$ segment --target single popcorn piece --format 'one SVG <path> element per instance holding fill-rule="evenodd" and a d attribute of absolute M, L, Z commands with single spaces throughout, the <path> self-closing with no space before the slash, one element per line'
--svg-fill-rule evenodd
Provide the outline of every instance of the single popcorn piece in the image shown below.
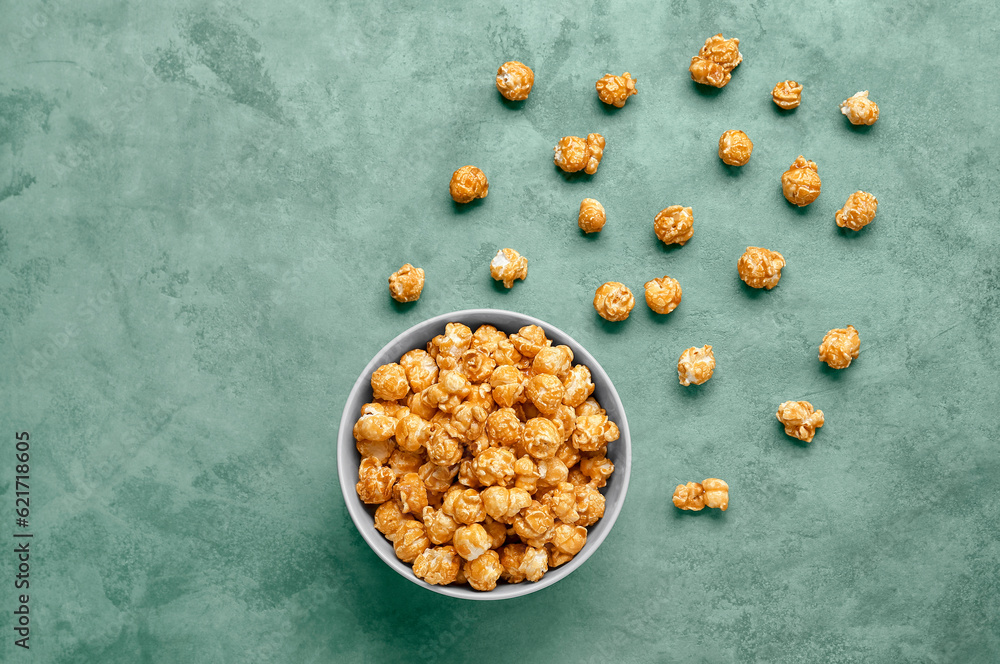
<path fill-rule="evenodd" d="M 407 520 L 402 522 L 393 535 L 392 539 L 396 556 L 404 562 L 411 563 L 425 550 L 431 545 L 426 533 L 423 524 L 415 520 Z"/>
<path fill-rule="evenodd" d="M 840 104 L 840 110 L 848 119 L 854 125 L 872 125 L 879 119 L 879 109 L 877 104 L 868 98 L 868 91 L 866 90 L 857 93 Z"/>
<path fill-rule="evenodd" d="M 488 416 L 485 429 L 488 438 L 491 444 L 506 447 L 512 447 L 521 441 L 524 426 L 512 408 L 504 407 L 495 411 Z"/>
<path fill-rule="evenodd" d="M 515 475 L 514 468 L 516 457 L 513 451 L 505 447 L 489 447 L 476 457 L 473 462 L 473 471 L 478 481 L 484 486 L 508 486 L 513 480 Z"/>
<path fill-rule="evenodd" d="M 532 362 L 531 371 L 536 374 L 548 374 L 556 376 L 562 379 L 568 376 L 574 357 L 572 350 L 568 346 L 562 345 L 552 347 L 547 347 L 543 348 L 537 353 Z"/>
<path fill-rule="evenodd" d="M 721 160 L 726 164 L 732 166 L 744 166 L 750 159 L 753 148 L 753 143 L 744 131 L 736 130 L 728 130 L 722 134 L 719 140 L 718 154 Z"/>
<path fill-rule="evenodd" d="M 554 548 L 559 551 L 571 555 L 576 555 L 582 549 L 586 542 L 587 536 L 587 531 L 585 527 L 571 525 L 562 523 L 555 526 L 552 533 L 551 542 Z"/>
<path fill-rule="evenodd" d="M 533 501 L 530 505 L 524 508 L 520 514 L 514 518 L 513 525 L 515 533 L 525 541 L 530 540 L 546 539 L 555 524 L 555 520 L 548 507 L 537 501 Z"/>
<path fill-rule="evenodd" d="M 474 489 L 467 489 L 463 490 L 457 489 L 451 489 L 445 496 L 442 506 L 442 510 L 454 518 L 460 524 L 467 525 L 480 522 L 487 518 L 480 493 Z"/>
<path fill-rule="evenodd" d="M 722 511 L 726 511 L 728 507 L 728 484 L 722 480 L 714 478 L 709 478 L 704 480 L 701 484 L 704 490 L 704 502 L 706 507 L 719 509 Z"/>
<path fill-rule="evenodd" d="M 669 314 L 680 304 L 682 296 L 682 290 L 678 280 L 665 276 L 645 282 L 645 300 L 650 309 L 659 314 Z"/>
<path fill-rule="evenodd" d="M 706 345 L 700 348 L 694 347 L 686 349 L 679 358 L 677 367 L 680 384 L 684 386 L 703 384 L 712 377 L 716 364 L 711 345 Z"/>
<path fill-rule="evenodd" d="M 583 365 L 575 365 L 570 371 L 564 382 L 565 394 L 563 398 L 563 403 L 571 408 L 575 408 L 583 404 L 586 400 L 595 391 L 595 386 L 592 381 L 592 376 L 589 368 Z"/>
<path fill-rule="evenodd" d="M 661 210 L 654 218 L 654 232 L 659 239 L 666 244 L 678 244 L 682 246 L 693 236 L 693 215 L 692 208 L 674 205 Z"/>
<path fill-rule="evenodd" d="M 411 413 L 398 420 L 395 430 L 395 439 L 399 448 L 407 452 L 419 452 L 424 445 L 429 441 L 433 430 L 431 423 L 419 416 Z"/>
<path fill-rule="evenodd" d="M 503 570 L 498 552 L 490 549 L 474 560 L 468 561 L 464 564 L 463 570 L 467 581 L 472 588 L 481 591 L 488 591 L 494 589 Z"/>
<path fill-rule="evenodd" d="M 699 511 L 703 509 L 705 505 L 704 490 L 703 485 L 699 483 L 689 482 L 686 485 L 682 484 L 678 485 L 675 489 L 672 500 L 674 505 L 680 509 L 688 511 Z"/>
<path fill-rule="evenodd" d="M 422 516 L 423 510 L 428 504 L 427 491 L 422 481 L 416 472 L 404 474 L 392 488 L 403 513 L 408 513 Z"/>
<path fill-rule="evenodd" d="M 565 172 L 576 172 L 583 170 L 589 175 L 595 174 L 601 161 L 606 143 L 605 139 L 601 134 L 591 133 L 586 140 L 575 136 L 567 136 L 560 139 L 554 149 L 554 163 Z"/>
<path fill-rule="evenodd" d="M 825 336 L 819 348 L 819 360 L 827 363 L 831 368 L 840 369 L 849 367 L 853 359 L 858 358 L 860 347 L 860 342 L 857 330 L 849 324 L 846 328 L 831 329 Z"/>
<path fill-rule="evenodd" d="M 460 168 L 453 173 L 449 187 L 451 196 L 457 203 L 468 203 L 478 198 L 485 198 L 488 194 L 489 187 L 487 178 L 481 169 L 468 165 Z"/>
<path fill-rule="evenodd" d="M 376 399 L 391 401 L 402 399 L 406 396 L 410 388 L 405 371 L 401 365 L 394 363 L 380 366 L 372 375 L 370 382 Z"/>
<path fill-rule="evenodd" d="M 503 408 L 510 408 L 519 403 L 523 403 L 526 398 L 525 393 L 525 382 L 524 375 L 513 366 L 509 365 L 501 365 L 494 370 L 490 378 L 490 384 L 492 388 L 492 395 L 497 405 Z"/>
<path fill-rule="evenodd" d="M 624 106 L 629 96 L 637 94 L 636 89 L 636 79 L 632 78 L 629 72 L 625 72 L 622 76 L 618 76 L 607 74 L 595 83 L 599 98 L 603 103 L 620 108 Z"/>
<path fill-rule="evenodd" d="M 481 495 L 486 513 L 492 519 L 505 523 L 509 522 L 526 507 L 530 505 L 532 500 L 531 495 L 527 490 L 518 487 L 510 488 L 499 486 L 492 486 L 485 489 Z"/>
<path fill-rule="evenodd" d="M 404 354 L 398 363 L 403 367 L 411 389 L 415 393 L 422 391 L 436 382 L 439 374 L 439 368 L 434 358 L 426 351 L 422 349 L 414 349 Z"/>
<path fill-rule="evenodd" d="M 526 65 L 518 61 L 509 61 L 504 63 L 498 68 L 496 78 L 496 87 L 503 97 L 511 101 L 520 101 L 528 98 L 534 81 L 533 71 Z"/>
<path fill-rule="evenodd" d="M 786 401 L 779 405 L 776 417 L 784 426 L 786 434 L 805 442 L 812 442 L 817 428 L 822 427 L 824 423 L 824 413 L 820 410 L 815 410 L 811 403 L 807 401 Z"/>
<path fill-rule="evenodd" d="M 581 459 L 580 466 L 581 471 L 598 487 L 602 487 L 606 486 L 607 481 L 613 473 L 615 468 L 613 462 L 603 454 L 598 455 Z"/>
<path fill-rule="evenodd" d="M 458 323 L 450 323 L 446 325 L 445 334 L 435 336 L 428 345 L 428 352 L 433 355 L 440 369 L 449 370 L 456 369 L 465 351 L 470 348 L 473 334 L 471 329 L 466 325 Z M 445 378 L 442 373 L 441 380 Z"/>
<path fill-rule="evenodd" d="M 548 374 L 537 374 L 527 381 L 526 391 L 528 398 L 543 415 L 553 415 L 565 397 L 565 389 L 558 377 Z"/>
<path fill-rule="evenodd" d="M 795 81 L 788 80 L 777 83 L 774 87 L 771 94 L 773 102 L 779 107 L 785 110 L 790 110 L 799 106 L 801 102 L 801 94 L 803 86 Z"/>
<path fill-rule="evenodd" d="M 593 305 L 595 309 L 600 316 L 608 321 L 617 322 L 626 320 L 635 304 L 635 299 L 630 289 L 620 282 L 606 282 L 596 289 Z"/>
<path fill-rule="evenodd" d="M 588 234 L 598 232 L 602 230 L 606 222 L 606 213 L 602 204 L 594 199 L 586 198 L 581 203 L 578 218 L 578 222 L 579 228 Z"/>
<path fill-rule="evenodd" d="M 509 339 L 518 352 L 526 358 L 533 358 L 543 347 L 551 346 L 551 340 L 547 339 L 543 329 L 535 325 L 529 325 L 521 328 L 517 333 L 510 335 Z"/>
<path fill-rule="evenodd" d="M 356 441 L 356 447 L 359 453 L 363 457 L 373 457 L 377 459 L 385 466 L 395 449 L 395 444 L 391 438 L 383 441 L 363 440 Z"/>
<path fill-rule="evenodd" d="M 407 263 L 389 277 L 389 285 L 391 296 L 397 301 L 403 303 L 413 302 L 419 299 L 425 282 L 425 274 L 424 270 Z"/>
<path fill-rule="evenodd" d="M 527 277 L 528 260 L 513 249 L 505 248 L 498 251 L 490 264 L 491 276 L 497 281 L 502 281 L 506 288 L 510 289 L 517 278 L 523 280 Z"/>
<path fill-rule="evenodd" d="M 845 227 L 857 232 L 873 221 L 876 214 L 878 201 L 872 194 L 862 191 L 857 191 L 849 196 L 843 208 L 837 211 L 835 217 L 838 227 Z"/>
<path fill-rule="evenodd" d="M 456 580 L 462 562 L 453 546 L 440 546 L 426 549 L 415 558 L 413 564 L 414 575 L 432 585 L 448 585 Z"/>
<path fill-rule="evenodd" d="M 578 417 L 576 423 L 576 428 L 571 439 L 573 446 L 584 452 L 597 452 L 609 443 L 619 439 L 620 432 L 616 424 L 608 420 L 607 416 L 602 414 L 592 414 Z"/>
<path fill-rule="evenodd" d="M 359 480 L 356 485 L 356 491 L 363 502 L 367 504 L 380 504 L 389 500 L 392 496 L 392 488 L 397 478 L 390 468 L 383 465 L 377 458 L 367 457 L 361 460 L 359 468 Z"/>
<path fill-rule="evenodd" d="M 781 279 L 781 270 L 786 264 L 782 254 L 759 247 L 747 247 L 746 251 L 742 254 L 738 261 L 738 272 L 742 280 L 749 286 L 753 288 L 764 288 L 768 290 L 773 289 Z"/>
<path fill-rule="evenodd" d="M 502 576 L 508 583 L 519 583 L 525 580 L 536 582 L 540 580 L 548 570 L 548 555 L 545 549 L 529 547 L 523 544 L 510 544 L 503 547 L 500 554 L 501 562 L 504 569 Z"/>
<path fill-rule="evenodd" d="M 458 527 L 458 524 L 451 515 L 445 514 L 443 510 L 429 506 L 424 508 L 421 516 L 429 539 L 434 545 L 442 545 L 452 541 L 454 535 Z"/>
<path fill-rule="evenodd" d="M 700 84 L 721 88 L 730 82 L 732 70 L 742 62 L 742 56 L 739 50 L 739 38 L 726 39 L 720 33 L 707 39 L 704 45 L 700 50 L 698 55 L 692 58 L 689 69 L 693 81 Z"/>
<path fill-rule="evenodd" d="M 815 201 L 821 193 L 821 181 L 816 163 L 807 160 L 800 154 L 787 171 L 782 174 L 781 181 L 783 195 L 790 203 L 800 207 L 808 205 Z"/>
<path fill-rule="evenodd" d="M 562 442 L 562 438 L 555 424 L 550 420 L 543 417 L 536 417 L 528 420 L 525 424 L 523 436 L 523 444 L 528 454 L 535 459 L 549 459 L 554 456 Z"/>
<path fill-rule="evenodd" d="M 457 553 L 466 560 L 474 560 L 490 549 L 490 539 L 484 527 L 477 522 L 468 526 L 459 526 L 455 532 L 453 539 L 453 545 Z"/>
<path fill-rule="evenodd" d="M 375 528 L 389 539 L 391 540 L 397 530 L 402 523 L 410 517 L 404 513 L 398 502 L 391 500 L 383 503 L 377 508 L 374 517 Z"/>

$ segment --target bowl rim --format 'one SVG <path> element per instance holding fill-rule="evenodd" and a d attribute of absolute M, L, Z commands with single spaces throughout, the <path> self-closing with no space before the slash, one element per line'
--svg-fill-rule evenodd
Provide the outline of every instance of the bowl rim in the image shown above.
<path fill-rule="evenodd" d="M 452 311 L 434 316 L 414 324 L 395 336 L 378 350 L 364 368 L 348 393 L 338 430 L 337 447 L 337 472 L 346 508 L 358 532 L 375 554 L 400 575 L 423 588 L 445 596 L 471 600 L 500 600 L 526 596 L 550 586 L 568 576 L 590 558 L 612 530 L 626 499 L 631 469 L 631 446 L 629 429 L 624 405 L 610 377 L 593 355 L 581 344 L 563 330 L 545 321 L 523 313 L 503 309 L 477 308 Z M 412 573 L 412 567 L 393 556 L 387 556 L 375 542 L 381 535 L 360 521 L 360 513 L 368 514 L 355 489 L 357 467 L 348 468 L 349 455 L 353 450 L 353 427 L 355 414 L 350 406 L 356 394 L 370 383 L 370 376 L 379 365 L 379 358 L 390 348 L 419 328 L 443 329 L 448 322 L 461 322 L 461 318 L 486 317 L 497 314 L 514 317 L 523 322 L 522 326 L 533 324 L 543 328 L 549 336 L 561 336 L 573 346 L 574 357 L 589 368 L 595 383 L 599 381 L 608 388 L 608 395 L 621 414 L 620 421 L 615 420 L 621 434 L 615 445 L 621 445 L 624 463 L 616 463 L 616 474 L 622 486 L 620 500 L 606 507 L 605 515 L 599 521 L 606 526 L 593 538 L 589 537 L 584 549 L 570 561 L 548 573 L 539 582 L 514 584 L 517 590 L 509 594 L 498 595 L 494 591 L 482 592 L 462 586 L 443 586 L 429 584 Z"/>

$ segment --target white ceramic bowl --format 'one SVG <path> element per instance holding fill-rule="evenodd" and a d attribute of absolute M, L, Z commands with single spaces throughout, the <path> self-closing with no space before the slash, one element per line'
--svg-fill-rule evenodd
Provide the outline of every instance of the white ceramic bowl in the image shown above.
<path fill-rule="evenodd" d="M 344 408 L 339 429 L 337 455 L 339 480 L 349 514 L 362 536 L 376 554 L 388 565 L 408 580 L 434 592 L 464 599 L 487 600 L 505 599 L 526 595 L 551 585 L 566 577 L 585 562 L 597 549 L 610 532 L 623 505 L 629 481 L 631 457 L 629 428 L 622 403 L 606 372 L 589 352 L 563 331 L 541 320 L 511 311 L 487 309 L 474 309 L 443 314 L 420 323 L 400 334 L 381 349 L 364 369 L 353 386 Z M 474 330 L 482 324 L 490 324 L 509 334 L 531 324 L 541 326 L 554 345 L 565 345 L 572 349 L 575 363 L 581 363 L 589 367 L 595 387 L 594 396 L 620 429 L 620 439 L 608 445 L 607 457 L 615 464 L 615 471 L 602 491 L 606 499 L 605 516 L 588 529 L 588 538 L 584 549 L 569 562 L 547 572 L 538 583 L 505 584 L 502 580 L 493 591 L 479 592 L 467 586 L 440 586 L 428 584 L 414 575 L 411 567 L 396 558 L 392 544 L 374 527 L 374 506 L 363 504 L 356 492 L 355 487 L 360 459 L 353 436 L 353 427 L 360 414 L 361 407 L 373 398 L 370 380 L 372 372 L 383 364 L 397 362 L 404 353 L 415 348 L 424 348 L 433 337 L 442 333 L 448 322 L 461 322 Z"/>

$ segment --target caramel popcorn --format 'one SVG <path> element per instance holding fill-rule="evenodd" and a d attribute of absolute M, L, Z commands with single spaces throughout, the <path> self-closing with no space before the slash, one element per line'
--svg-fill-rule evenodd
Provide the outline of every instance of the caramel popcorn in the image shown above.
<path fill-rule="evenodd" d="M 684 386 L 703 384 L 712 377 L 715 367 L 715 360 L 711 345 L 705 345 L 700 348 L 692 347 L 685 350 L 679 358 L 677 367 L 680 384 Z"/>
<path fill-rule="evenodd" d="M 876 103 L 868 98 L 868 90 L 857 93 L 840 104 L 840 110 L 848 119 L 853 125 L 872 125 L 879 119 L 879 109 Z"/>
<path fill-rule="evenodd" d="M 380 366 L 371 377 L 374 401 L 364 404 L 353 429 L 360 458 L 357 492 L 362 501 L 376 506 L 373 526 L 393 543 L 398 558 L 413 565 L 415 576 L 435 585 L 466 583 L 483 591 L 494 587 L 500 575 L 508 583 L 540 580 L 548 569 L 568 562 L 586 543 L 586 530 L 605 515 L 605 498 L 601 493 L 615 470 L 606 450 L 621 434 L 593 396 L 595 388 L 589 367 L 574 363 L 574 353 L 568 346 L 554 345 L 540 326 L 528 325 L 509 336 L 490 324 L 475 329 L 451 322 L 422 349 L 409 350 L 397 362 Z"/>
<path fill-rule="evenodd" d="M 680 304 L 682 296 L 682 290 L 678 281 L 668 276 L 647 281 L 644 285 L 646 302 L 650 309 L 659 314 L 669 314 Z"/>
<path fill-rule="evenodd" d="M 618 76 L 607 74 L 595 83 L 599 98 L 603 103 L 620 108 L 624 106 L 629 96 L 636 94 L 636 79 L 632 78 L 629 72 L 625 72 L 622 76 Z"/>
<path fill-rule="evenodd" d="M 500 563 L 499 553 L 490 549 L 475 559 L 465 563 L 463 569 L 467 581 L 472 588 L 481 591 L 488 591 L 494 589 L 503 569 Z"/>
<path fill-rule="evenodd" d="M 801 99 L 802 85 L 792 80 L 787 80 L 777 83 L 774 87 L 771 94 L 773 102 L 779 107 L 785 110 L 790 110 L 800 106 Z"/>
<path fill-rule="evenodd" d="M 488 194 L 488 181 L 483 171 L 474 166 L 468 165 L 460 168 L 453 173 L 449 187 L 451 196 L 457 203 L 468 203 L 478 198 L 485 198 Z"/>
<path fill-rule="evenodd" d="M 822 427 L 824 423 L 824 413 L 820 410 L 815 410 L 811 403 L 807 401 L 786 401 L 779 405 L 776 418 L 784 425 L 786 434 L 806 442 L 812 442 L 817 428 Z"/>
<path fill-rule="evenodd" d="M 578 224 L 580 229 L 589 234 L 601 231 L 606 223 L 606 213 L 603 205 L 594 199 L 586 198 L 581 203 L 578 218 Z"/>
<path fill-rule="evenodd" d="M 878 201 L 872 194 L 862 191 L 857 191 L 849 196 L 844 206 L 835 215 L 836 222 L 839 227 L 846 227 L 855 231 L 860 230 L 873 221 L 876 214 Z"/>
<path fill-rule="evenodd" d="M 753 143 L 744 131 L 736 130 L 728 130 L 722 134 L 719 140 L 718 154 L 721 160 L 726 164 L 732 166 L 744 166 L 750 159 L 753 148 Z"/>
<path fill-rule="evenodd" d="M 372 375 L 370 382 L 376 399 L 393 401 L 404 398 L 409 391 L 410 387 L 403 367 L 395 363 L 380 366 Z"/>
<path fill-rule="evenodd" d="M 527 275 L 527 269 L 528 263 L 527 259 L 514 250 L 509 248 L 505 248 L 498 251 L 490 264 L 490 269 L 492 277 L 497 281 L 502 281 L 506 288 L 511 288 L 516 279 L 524 280 Z"/>
<path fill-rule="evenodd" d="M 738 271 L 741 279 L 749 286 L 753 288 L 764 288 L 769 290 L 775 287 L 781 279 L 781 270 L 786 265 L 782 254 L 759 247 L 747 247 L 746 251 L 742 254 L 738 261 Z"/>
<path fill-rule="evenodd" d="M 704 480 L 701 484 L 704 490 L 704 502 L 706 507 L 719 509 L 722 511 L 726 511 L 728 507 L 728 484 L 722 480 L 714 478 L 709 478 Z"/>
<path fill-rule="evenodd" d="M 859 356 L 860 342 L 857 330 L 849 324 L 847 328 L 833 329 L 826 334 L 819 348 L 819 360 L 827 363 L 831 368 L 841 369 L 849 367 L 853 359 Z"/>
<path fill-rule="evenodd" d="M 424 287 L 425 275 L 424 270 L 407 263 L 389 277 L 389 285 L 391 296 L 397 301 L 403 303 L 412 302 L 418 300 Z"/>
<path fill-rule="evenodd" d="M 820 194 L 821 184 L 816 163 L 807 160 L 800 154 L 787 171 L 782 174 L 781 180 L 783 196 L 791 203 L 800 207 L 808 205 L 817 199 Z"/>
<path fill-rule="evenodd" d="M 735 38 L 726 40 L 721 33 L 707 39 L 704 45 L 700 50 L 698 55 L 693 57 L 689 69 L 692 80 L 700 84 L 721 88 L 728 84 L 731 78 L 731 71 L 742 62 L 742 56 L 739 50 L 739 39 Z"/>
<path fill-rule="evenodd" d="M 396 476 L 390 468 L 383 466 L 379 460 L 373 457 L 364 457 L 361 462 L 359 468 L 359 480 L 356 485 L 356 491 L 363 502 L 369 504 L 377 504 L 384 503 L 392 497 L 392 488 L 396 480 Z"/>
<path fill-rule="evenodd" d="M 496 86 L 501 95 L 505 98 L 512 101 L 520 101 L 526 99 L 530 94 L 534 80 L 533 71 L 526 65 L 518 61 L 510 61 L 502 64 L 498 69 L 496 77 Z"/>
<path fill-rule="evenodd" d="M 699 483 L 689 482 L 685 485 L 678 485 L 675 490 L 672 500 L 674 505 L 680 509 L 688 511 L 700 511 L 705 505 L 703 485 Z"/>
<path fill-rule="evenodd" d="M 586 140 L 575 136 L 568 136 L 561 138 L 554 149 L 555 154 L 554 159 L 555 164 L 565 172 L 576 172 L 582 170 L 591 175 L 596 172 L 603 156 L 603 151 L 606 144 L 605 138 L 601 134 L 591 133 Z"/>
<path fill-rule="evenodd" d="M 441 546 L 426 549 L 415 558 L 413 564 L 414 574 L 431 585 L 447 585 L 455 582 L 461 565 L 461 560 L 452 546 Z"/>
<path fill-rule="evenodd" d="M 659 239 L 666 244 L 678 244 L 682 246 L 693 236 L 693 214 L 691 208 L 678 205 L 673 205 L 662 210 L 654 217 L 654 232 Z"/>
<path fill-rule="evenodd" d="M 431 545 L 426 533 L 423 524 L 415 520 L 405 520 L 399 526 L 393 535 L 392 539 L 396 556 L 404 562 L 411 563 L 425 550 Z"/>
<path fill-rule="evenodd" d="M 490 539 L 484 527 L 477 522 L 468 526 L 459 526 L 455 532 L 453 539 L 453 545 L 457 553 L 466 560 L 474 560 L 490 549 Z"/>
<path fill-rule="evenodd" d="M 630 290 L 623 284 L 619 282 L 606 282 L 596 289 L 593 305 L 595 309 L 602 318 L 614 322 L 626 320 L 635 304 L 634 296 Z"/>

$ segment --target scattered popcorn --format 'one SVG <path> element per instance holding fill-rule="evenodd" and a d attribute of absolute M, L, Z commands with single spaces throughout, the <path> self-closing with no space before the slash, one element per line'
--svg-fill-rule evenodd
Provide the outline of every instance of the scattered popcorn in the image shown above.
<path fill-rule="evenodd" d="M 534 80 L 533 71 L 526 65 L 518 61 L 510 61 L 502 64 L 498 69 L 496 77 L 496 86 L 501 95 L 505 98 L 512 101 L 518 101 L 526 99 L 530 94 Z"/>
<path fill-rule="evenodd" d="M 450 194 L 457 203 L 468 203 L 478 198 L 485 198 L 488 194 L 488 181 L 483 171 L 474 166 L 468 165 L 460 168 L 453 173 L 450 183 Z"/>
<path fill-rule="evenodd" d="M 659 314 L 669 314 L 681 303 L 682 290 L 678 281 L 668 276 L 664 276 L 645 283 L 645 300 L 650 309 Z"/>
<path fill-rule="evenodd" d="M 591 233 L 600 232 L 603 228 L 606 222 L 606 213 L 604 208 L 601 203 L 593 199 L 587 198 L 581 202 L 578 218 L 578 226 L 586 233 Z"/>
<path fill-rule="evenodd" d="M 603 156 L 603 151 L 606 144 L 605 138 L 601 134 L 591 133 L 586 140 L 575 136 L 568 136 L 561 138 L 554 149 L 555 154 L 554 159 L 555 164 L 565 172 L 576 172 L 582 170 L 591 175 L 596 172 Z"/>
<path fill-rule="evenodd" d="M 528 260 L 513 249 L 505 248 L 498 251 L 490 264 L 491 276 L 497 281 L 502 281 L 506 288 L 511 288 L 516 279 L 524 280 L 527 276 Z"/>
<path fill-rule="evenodd" d="M 626 320 L 635 304 L 634 296 L 630 290 L 623 284 L 619 282 L 606 282 L 596 290 L 593 304 L 595 309 L 602 318 L 615 322 Z"/>
<path fill-rule="evenodd" d="M 835 217 L 838 227 L 846 227 L 857 232 L 873 221 L 876 214 L 878 201 L 872 194 L 862 191 L 857 191 L 849 196 L 843 208 L 837 211 Z"/>
<path fill-rule="evenodd" d="M 403 303 L 412 302 L 418 300 L 424 287 L 425 275 L 424 270 L 407 263 L 389 277 L 389 285 L 391 296 L 397 301 Z"/>
<path fill-rule="evenodd" d="M 876 103 L 868 98 L 868 90 L 857 93 L 840 104 L 840 110 L 848 119 L 853 125 L 872 125 L 879 119 L 879 109 Z"/>
<path fill-rule="evenodd" d="M 819 360 L 827 363 L 831 368 L 840 369 L 849 367 L 853 359 L 858 358 L 860 347 L 860 342 L 857 330 L 849 324 L 846 328 L 832 329 L 825 336 L 819 348 Z"/>
<path fill-rule="evenodd" d="M 805 442 L 812 442 L 817 428 L 822 427 L 824 423 L 824 416 L 823 411 L 815 409 L 809 401 L 786 401 L 779 405 L 777 413 L 777 418 L 784 426 L 786 434 Z"/>
<path fill-rule="evenodd" d="M 787 171 L 782 174 L 781 180 L 783 196 L 791 203 L 800 207 L 808 205 L 817 199 L 820 194 L 821 184 L 816 163 L 807 160 L 800 154 Z"/>
<path fill-rule="evenodd" d="M 704 490 L 704 498 L 705 506 L 711 508 L 716 508 L 722 511 L 726 511 L 728 507 L 728 484 L 722 480 L 714 478 L 709 478 L 704 480 L 701 484 Z"/>
<path fill-rule="evenodd" d="M 596 82 L 596 87 L 599 98 L 603 103 L 620 108 L 624 106 L 629 96 L 636 94 L 636 80 L 632 78 L 629 72 L 625 72 L 622 76 L 618 76 L 607 74 Z"/>
<path fill-rule="evenodd" d="M 711 378 L 714 372 L 716 362 L 711 345 L 706 345 L 700 348 L 694 347 L 686 349 L 679 358 L 677 367 L 680 384 L 684 386 L 703 384 Z"/>
<path fill-rule="evenodd" d="M 676 486 L 672 501 L 674 505 L 680 509 L 688 511 L 700 511 L 705 507 L 716 508 L 726 512 L 728 505 L 728 484 L 720 479 L 709 478 L 700 483 L 690 482 Z"/>
<path fill-rule="evenodd" d="M 753 148 L 753 143 L 744 131 L 736 130 L 728 130 L 722 134 L 719 140 L 719 145 L 718 154 L 721 160 L 728 165 L 733 166 L 744 166 L 750 159 Z"/>
<path fill-rule="evenodd" d="M 704 45 L 700 50 L 698 55 L 692 58 L 689 69 L 693 81 L 700 84 L 721 88 L 730 82 L 732 70 L 742 62 L 742 56 L 739 50 L 739 38 L 725 39 L 721 33 L 707 39 Z"/>
<path fill-rule="evenodd" d="M 654 219 L 654 231 L 657 237 L 667 245 L 676 243 L 682 246 L 693 236 L 693 217 L 692 208 L 674 205 L 661 210 Z"/>
<path fill-rule="evenodd" d="M 801 94 L 803 86 L 795 81 L 787 80 L 775 85 L 771 93 L 773 102 L 779 107 L 785 110 L 790 110 L 799 106 L 801 102 Z"/>
<path fill-rule="evenodd" d="M 782 254 L 759 247 L 747 247 L 746 251 L 741 256 L 738 261 L 738 271 L 741 279 L 749 286 L 753 288 L 764 288 L 768 290 L 773 289 L 781 279 L 781 270 L 786 265 Z"/>

